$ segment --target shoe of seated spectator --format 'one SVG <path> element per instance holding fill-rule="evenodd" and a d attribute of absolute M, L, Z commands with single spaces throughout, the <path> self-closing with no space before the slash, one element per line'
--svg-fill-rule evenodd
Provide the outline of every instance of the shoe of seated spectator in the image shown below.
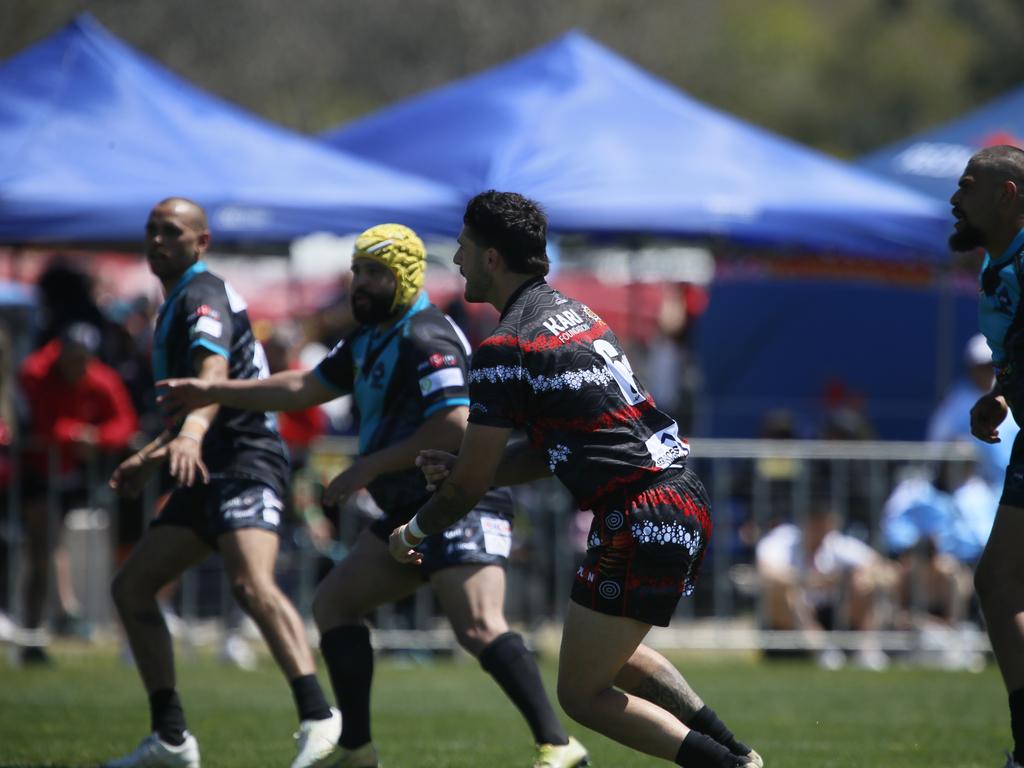
<path fill-rule="evenodd" d="M 44 646 L 32 645 L 23 647 L 20 652 L 20 663 L 25 666 L 37 666 L 41 667 L 53 665 L 53 659 Z"/>
<path fill-rule="evenodd" d="M 879 649 L 863 649 L 858 651 L 854 658 L 854 664 L 859 668 L 871 671 L 885 671 L 890 665 L 890 660 L 887 654 L 883 651 Z"/>
<path fill-rule="evenodd" d="M 1007 761 L 1004 768 L 1024 768 L 1023 766 L 1016 762 L 1011 752 L 1007 752 Z"/>
<path fill-rule="evenodd" d="M 838 648 L 832 647 L 827 647 L 818 652 L 816 661 L 819 667 L 833 671 L 840 669 L 846 664 L 846 656 L 844 652 Z"/>
<path fill-rule="evenodd" d="M 181 745 L 175 746 L 162 741 L 157 733 L 153 732 L 143 739 L 136 749 L 123 757 L 105 763 L 102 768 L 200 768 L 200 760 L 198 744 L 194 736 L 186 730 L 185 740 Z"/>
<path fill-rule="evenodd" d="M 87 641 L 92 639 L 93 628 L 91 623 L 79 614 L 70 612 L 62 612 L 54 622 L 53 626 L 55 634 L 62 637 L 69 638 L 74 638 Z"/>
<path fill-rule="evenodd" d="M 567 744 L 563 745 L 546 744 L 538 745 L 537 752 L 533 768 L 575 768 L 589 765 L 588 753 L 581 743 L 574 738 L 570 736 Z"/>
<path fill-rule="evenodd" d="M 762 758 L 755 750 L 751 749 L 751 751 L 744 757 L 746 761 L 745 765 L 754 768 L 763 768 L 764 763 Z"/>
<path fill-rule="evenodd" d="M 339 754 L 338 740 L 341 734 L 342 724 L 341 714 L 337 709 L 331 708 L 329 718 L 320 720 L 303 720 L 295 736 L 298 748 L 298 753 L 290 768 L 323 768 L 336 765 Z"/>

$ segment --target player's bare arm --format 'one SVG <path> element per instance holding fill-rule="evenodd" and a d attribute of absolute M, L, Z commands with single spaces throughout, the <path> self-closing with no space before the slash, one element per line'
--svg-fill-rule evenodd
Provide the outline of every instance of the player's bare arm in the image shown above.
<path fill-rule="evenodd" d="M 182 485 L 190 488 L 198 478 L 205 484 L 209 481 L 209 473 L 202 459 L 202 442 L 219 409 L 219 404 L 214 403 L 198 407 L 190 411 L 182 422 L 177 434 L 167 447 L 168 470 L 171 476 Z M 228 360 L 222 356 L 199 348 L 193 357 L 193 364 L 197 372 L 199 380 L 208 385 L 227 380 L 229 373 Z"/>
<path fill-rule="evenodd" d="M 120 495 L 129 498 L 135 498 L 142 490 L 145 484 L 159 468 L 167 456 L 167 446 L 175 436 L 172 432 L 164 430 L 160 435 L 138 451 L 123 461 L 114 471 L 109 481 L 109 486 Z"/>
<path fill-rule="evenodd" d="M 189 378 L 167 379 L 157 382 L 158 402 L 164 407 L 179 412 L 187 411 L 214 403 L 244 410 L 267 411 L 282 411 L 301 410 L 326 402 L 339 396 L 339 392 L 330 388 L 312 371 L 289 370 L 276 373 L 265 379 L 226 379 L 213 381 L 202 378 Z"/>
<path fill-rule="evenodd" d="M 429 447 L 439 447 L 454 450 L 460 443 L 466 428 L 468 409 L 465 405 L 437 411 L 419 426 L 409 437 L 373 453 L 358 457 L 346 470 L 333 479 L 325 491 L 323 500 L 326 505 L 332 506 L 342 503 L 348 496 L 383 475 L 413 468 L 421 451 Z"/>
<path fill-rule="evenodd" d="M 527 439 L 510 440 L 495 475 L 494 484 L 498 486 L 506 486 L 526 483 L 551 476 L 549 464 L 543 452 L 531 446 Z M 457 457 L 452 453 L 435 449 L 427 449 L 419 452 L 415 463 L 423 473 L 427 482 L 427 490 L 434 492 L 449 475 Z"/>
<path fill-rule="evenodd" d="M 459 452 L 450 475 L 434 495 L 408 524 L 397 528 L 391 535 L 389 546 L 392 555 L 401 562 L 419 562 L 421 558 L 414 548 L 425 536 L 440 532 L 467 514 L 494 483 L 497 469 L 501 462 L 512 429 L 469 424 Z"/>

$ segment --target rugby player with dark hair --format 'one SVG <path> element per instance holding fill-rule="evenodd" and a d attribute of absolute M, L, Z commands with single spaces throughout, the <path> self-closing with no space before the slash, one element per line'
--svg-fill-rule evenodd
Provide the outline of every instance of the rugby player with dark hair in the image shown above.
<path fill-rule="evenodd" d="M 636 750 L 692 768 L 762 766 L 760 756 L 738 740 L 665 658 L 642 643 L 652 625 L 667 626 L 681 595 L 692 590 L 711 530 L 707 496 L 698 478 L 685 466 L 689 448 L 672 419 L 660 411 L 636 377 L 612 330 L 587 307 L 547 285 L 546 217 L 538 204 L 518 194 L 489 191 L 472 198 L 466 209 L 455 260 L 465 278 L 465 300 L 489 303 L 501 312 L 499 326 L 474 353 L 470 378 L 470 421 L 456 458 L 435 450 L 420 455 L 419 462 L 436 493 L 409 521 L 391 533 L 391 554 L 401 562 L 421 562 L 423 541 L 461 518 L 493 484 L 506 485 L 555 475 L 569 488 L 580 508 L 595 512 L 586 557 L 576 574 L 562 639 L 558 684 L 559 699 L 566 712 L 580 723 Z M 508 443 L 514 429 L 525 430 L 528 440 Z"/>

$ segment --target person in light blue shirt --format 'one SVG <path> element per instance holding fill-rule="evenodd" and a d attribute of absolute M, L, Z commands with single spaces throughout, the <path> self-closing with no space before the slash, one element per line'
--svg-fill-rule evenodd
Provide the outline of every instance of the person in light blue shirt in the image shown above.
<path fill-rule="evenodd" d="M 1024 321 L 1020 309 L 1024 247 L 1024 150 L 1003 145 L 979 150 L 969 161 L 950 200 L 956 224 L 949 241 L 952 250 L 963 252 L 983 247 L 986 252 L 979 280 L 979 323 L 992 351 L 997 374 L 995 387 L 979 398 L 970 413 L 972 434 L 984 443 L 995 444 L 1005 437 L 1000 430 L 1009 410 L 1019 423 L 1024 414 Z M 1024 541 L 1024 439 L 1019 431 L 1013 443 L 995 523 L 975 572 L 975 583 L 991 643 L 1009 695 L 1012 735 L 1016 744 L 1005 768 L 1020 768 L 1024 763 L 1024 561 L 1019 551 Z"/>

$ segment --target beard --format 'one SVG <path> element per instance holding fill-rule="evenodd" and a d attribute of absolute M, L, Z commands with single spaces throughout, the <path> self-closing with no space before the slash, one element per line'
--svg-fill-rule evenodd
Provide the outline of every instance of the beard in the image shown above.
<path fill-rule="evenodd" d="M 985 235 L 981 230 L 968 224 L 964 221 L 962 227 L 951 234 L 948 240 L 948 244 L 953 251 L 960 252 L 966 252 L 985 247 Z"/>
<path fill-rule="evenodd" d="M 390 307 L 394 297 L 390 295 L 386 297 L 379 296 L 363 291 L 352 294 L 351 305 L 354 317 L 360 324 L 369 325 L 375 325 L 391 319 L 395 314 Z M 357 297 L 364 301 L 356 302 Z"/>

